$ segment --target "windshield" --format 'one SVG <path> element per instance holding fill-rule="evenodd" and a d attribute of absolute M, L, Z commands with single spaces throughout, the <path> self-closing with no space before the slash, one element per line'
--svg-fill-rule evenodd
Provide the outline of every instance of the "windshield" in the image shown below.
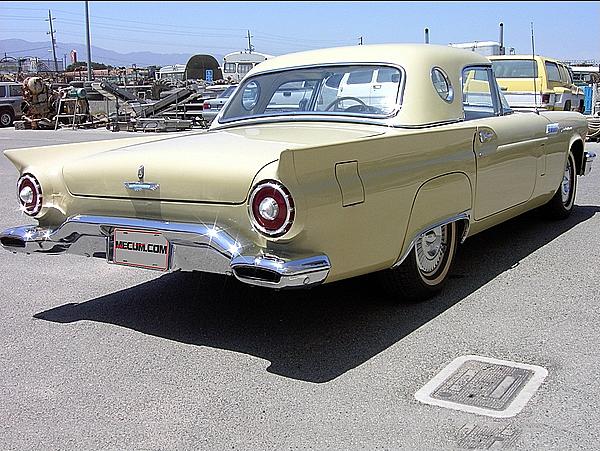
<path fill-rule="evenodd" d="M 357 116 L 377 118 L 387 117 L 394 113 L 398 105 L 398 96 L 402 75 L 400 69 L 381 66 L 347 65 L 334 67 L 315 67 L 287 70 L 281 72 L 260 74 L 245 81 L 229 102 L 220 122 L 226 122 L 249 118 L 273 116 L 293 116 L 311 114 L 343 116 Z"/>
<path fill-rule="evenodd" d="M 496 78 L 530 78 L 537 77 L 537 63 L 532 59 L 525 59 L 523 60 L 493 60 L 492 63 L 493 68 Z"/>

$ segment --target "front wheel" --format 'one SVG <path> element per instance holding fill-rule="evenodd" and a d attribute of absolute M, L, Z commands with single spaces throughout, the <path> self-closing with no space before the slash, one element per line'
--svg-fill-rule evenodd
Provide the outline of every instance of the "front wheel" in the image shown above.
<path fill-rule="evenodd" d="M 573 210 L 576 191 L 577 178 L 575 160 L 572 152 L 569 150 L 562 179 L 559 187 L 552 199 L 544 206 L 545 211 L 550 218 L 555 219 L 564 219 L 568 217 Z"/>
<path fill-rule="evenodd" d="M 458 241 L 458 228 L 456 222 L 436 227 L 424 233 L 418 237 L 412 250 L 401 265 L 386 271 L 382 273 L 387 289 L 398 297 L 400 301 L 409 302 L 416 302 L 426 300 L 440 291 L 448 277 L 449 271 L 455 255 Z"/>

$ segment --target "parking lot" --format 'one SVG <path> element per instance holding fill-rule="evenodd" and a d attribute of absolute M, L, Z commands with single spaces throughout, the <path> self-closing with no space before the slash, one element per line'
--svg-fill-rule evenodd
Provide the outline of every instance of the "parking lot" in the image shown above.
<path fill-rule="evenodd" d="M 509 430 L 515 439 L 506 446 L 524 449 L 593 449 L 600 439 L 598 322 L 600 313 L 600 162 L 588 177 L 579 177 L 575 211 L 567 220 L 550 222 L 534 211 L 468 239 L 459 250 L 445 293 L 422 304 L 403 305 L 379 289 L 373 276 L 344 281 L 306 291 L 271 291 L 243 286 L 225 277 L 184 273 L 162 274 L 106 264 L 101 260 L 71 256 L 55 257 L 0 254 L 0 443 L 7 449 L 73 448 L 98 449 L 245 448 L 376 448 L 428 449 L 467 448 L 463 431 L 478 428 L 483 436 Z M 477 355 L 542 366 L 549 374 L 522 411 L 512 418 L 498 419 L 422 404 L 413 395 L 452 360 L 462 355 Z M 101 130 L 19 131 L 0 128 L 0 149 L 129 137 L 132 133 Z M 0 229 L 33 221 L 20 213 L 15 197 L 16 170 L 4 156 L 0 157 Z M 586 148 L 600 154 L 600 144 L 586 142 Z"/>

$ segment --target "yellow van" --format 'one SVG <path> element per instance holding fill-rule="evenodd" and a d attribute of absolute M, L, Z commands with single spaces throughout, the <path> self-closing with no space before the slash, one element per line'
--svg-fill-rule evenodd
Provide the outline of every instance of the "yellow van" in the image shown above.
<path fill-rule="evenodd" d="M 535 56 L 535 61 L 532 55 L 501 55 L 488 57 L 492 62 L 494 71 L 497 81 L 509 104 L 514 109 L 526 109 L 536 107 L 551 110 L 571 110 L 583 112 L 584 108 L 584 93 L 582 89 L 574 84 L 572 72 L 568 66 L 554 59 L 541 56 Z M 538 94 L 534 97 L 534 76 L 535 78 L 535 90 Z"/>

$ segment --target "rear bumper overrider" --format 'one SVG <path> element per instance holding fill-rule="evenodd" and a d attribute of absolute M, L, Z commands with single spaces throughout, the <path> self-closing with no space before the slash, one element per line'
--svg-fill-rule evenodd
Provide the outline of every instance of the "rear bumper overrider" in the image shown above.
<path fill-rule="evenodd" d="M 253 243 L 235 238 L 224 229 L 217 226 L 130 218 L 79 215 L 68 218 L 62 225 L 54 229 L 35 226 L 24 226 L 7 229 L 0 234 L 0 243 L 4 249 L 15 253 L 70 254 L 107 259 L 108 263 L 113 263 L 113 231 L 118 228 L 161 232 L 170 244 L 169 271 L 198 271 L 233 275 L 239 280 L 248 284 L 279 289 L 306 287 L 322 283 L 326 279 L 331 266 L 326 255 L 275 255 L 259 248 Z"/>
<path fill-rule="evenodd" d="M 590 151 L 586 151 L 585 153 L 584 151 L 584 158 L 583 162 L 582 175 L 588 175 L 591 171 L 593 163 L 596 157 L 595 153 Z"/>

